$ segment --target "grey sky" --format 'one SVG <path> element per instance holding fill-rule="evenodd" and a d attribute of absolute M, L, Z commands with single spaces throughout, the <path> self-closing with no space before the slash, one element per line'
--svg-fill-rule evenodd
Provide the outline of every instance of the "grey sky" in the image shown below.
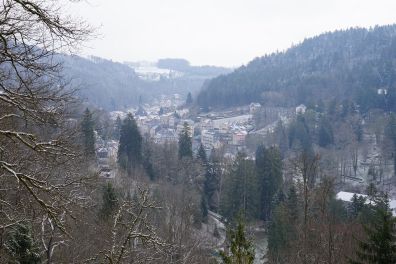
<path fill-rule="evenodd" d="M 236 66 L 246 63 L 256 57 L 278 50 L 282 50 L 309 37 L 328 31 L 358 26 L 365 27 L 396 23 L 396 0 L 233 0 L 89 0 L 73 5 L 71 11 L 86 19 L 91 24 L 99 28 L 98 32 L 101 36 L 88 43 L 81 53 L 86 55 L 91 54 L 119 61 L 154 60 L 167 57 L 188 59 L 192 64 L 197 65 L 209 64 L 213 65 Z"/>

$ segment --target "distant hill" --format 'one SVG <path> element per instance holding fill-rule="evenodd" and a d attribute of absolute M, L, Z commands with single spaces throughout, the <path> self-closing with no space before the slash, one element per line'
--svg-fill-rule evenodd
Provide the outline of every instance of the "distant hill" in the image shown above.
<path fill-rule="evenodd" d="M 138 101 L 139 95 L 145 93 L 144 88 L 145 84 L 138 77 L 132 69 L 125 65 L 107 60 L 95 57 L 89 59 L 76 56 L 60 56 L 64 66 L 64 75 L 71 79 L 73 86 L 79 87 L 79 94 L 81 98 L 99 107 L 109 110 L 113 110 L 121 106 L 134 104 Z"/>
<path fill-rule="evenodd" d="M 160 59 L 157 63 L 157 67 L 164 69 L 168 69 L 183 72 L 188 75 L 197 77 L 202 76 L 206 78 L 211 76 L 212 78 L 222 74 L 230 73 L 232 70 L 228 68 L 222 67 L 203 65 L 205 66 L 192 66 L 188 61 L 184 59 L 179 59 L 168 58 L 164 59 Z"/>
<path fill-rule="evenodd" d="M 109 110 L 114 110 L 137 105 L 140 97 L 146 102 L 150 102 L 154 99 L 159 98 L 162 94 L 169 95 L 177 93 L 182 96 L 186 96 L 190 92 L 194 94 L 198 92 L 205 80 L 215 77 L 222 73 L 227 73 L 232 71 L 228 69 L 220 70 L 216 67 L 212 70 L 208 72 L 200 74 L 199 76 L 188 73 L 182 75 L 176 78 L 163 78 L 162 76 L 155 81 L 151 81 L 144 79 L 128 65 L 97 57 L 86 58 L 75 56 L 59 55 L 58 58 L 63 63 L 65 76 L 72 80 L 72 85 L 79 87 L 79 95 L 85 100 L 99 107 Z"/>
<path fill-rule="evenodd" d="M 211 80 L 205 84 L 198 97 L 198 104 L 204 108 L 223 108 L 258 102 L 271 105 L 286 106 L 294 106 L 301 103 L 309 104 L 336 99 L 341 101 L 346 99 L 351 100 L 358 104 L 363 112 L 375 107 L 396 111 L 396 24 L 369 29 L 355 28 L 327 33 L 304 40 L 301 44 L 294 46 L 283 52 L 270 54 L 253 60 L 248 65 L 240 67 L 230 74 L 220 76 Z"/>

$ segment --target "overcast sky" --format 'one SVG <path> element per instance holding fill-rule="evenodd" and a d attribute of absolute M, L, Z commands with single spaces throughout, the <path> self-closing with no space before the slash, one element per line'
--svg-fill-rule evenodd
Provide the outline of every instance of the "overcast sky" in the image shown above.
<path fill-rule="evenodd" d="M 82 50 L 83 55 L 95 55 L 118 61 L 132 61 L 145 60 L 154 61 L 160 58 L 185 58 L 195 65 L 209 65 L 238 66 L 246 63 L 256 57 L 278 50 L 283 50 L 309 37 L 328 31 L 358 26 L 368 27 L 378 25 L 391 24 L 396 22 L 396 0 L 232 0 L 87 0 L 72 6 L 70 11 L 86 20 L 92 25 L 98 28 L 97 32 L 100 36 L 87 44 Z"/>

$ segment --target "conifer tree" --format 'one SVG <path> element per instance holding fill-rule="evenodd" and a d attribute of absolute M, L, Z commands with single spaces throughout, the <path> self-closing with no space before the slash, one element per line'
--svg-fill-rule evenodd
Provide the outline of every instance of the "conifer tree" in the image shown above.
<path fill-rule="evenodd" d="M 286 202 L 287 209 L 289 213 L 291 221 L 295 223 L 298 219 L 299 213 L 298 202 L 298 198 L 296 189 L 294 185 L 292 185 L 289 189 Z"/>
<path fill-rule="evenodd" d="M 141 163 L 142 159 L 142 136 L 141 136 L 134 118 L 130 112 L 123 122 L 120 133 L 120 137 L 118 153 L 118 162 L 121 167 L 129 171 L 130 169 L 135 167 Z"/>
<path fill-rule="evenodd" d="M 192 97 L 191 92 L 189 92 L 186 99 L 186 104 L 187 106 L 192 104 L 193 102 L 193 101 Z"/>
<path fill-rule="evenodd" d="M 197 154 L 197 159 L 200 160 L 205 170 L 205 175 L 202 198 L 201 205 L 204 217 L 205 220 L 207 217 L 208 212 L 209 208 L 209 201 L 215 190 L 216 190 L 217 186 L 214 186 L 214 179 L 215 175 L 213 173 L 212 167 L 208 161 L 207 158 L 205 150 L 202 144 L 201 144 Z"/>
<path fill-rule="evenodd" d="M 94 123 L 92 118 L 92 114 L 87 107 L 84 113 L 83 118 L 83 119 L 81 123 L 81 128 L 83 135 L 83 143 L 84 151 L 85 155 L 89 156 L 93 156 L 95 153 L 95 142 L 94 127 Z"/>
<path fill-rule="evenodd" d="M 118 207 L 118 199 L 116 191 L 112 184 L 109 182 L 103 187 L 102 196 L 102 204 L 101 208 L 99 212 L 99 216 L 104 220 L 106 220 L 110 218 Z"/>
<path fill-rule="evenodd" d="M 218 229 L 217 225 L 216 223 L 213 231 L 213 236 L 216 238 L 220 238 L 220 233 Z"/>
<path fill-rule="evenodd" d="M 323 147 L 327 147 L 329 145 L 333 144 L 334 140 L 333 131 L 331 126 L 329 122 L 326 118 L 322 118 L 319 128 L 319 138 L 318 142 L 319 146 Z"/>
<path fill-rule="evenodd" d="M 156 178 L 156 173 L 155 173 L 153 164 L 151 158 L 152 152 L 150 144 L 150 140 L 146 139 L 143 146 L 142 163 L 144 169 L 151 181 L 154 181 Z"/>
<path fill-rule="evenodd" d="M 204 192 L 206 196 L 208 202 L 208 206 L 210 210 L 217 212 L 218 208 L 218 199 L 216 199 L 216 194 L 219 190 L 220 186 L 220 179 L 222 171 L 222 168 L 214 149 L 212 149 L 211 155 L 209 160 L 207 162 L 205 174 L 204 188 Z"/>
<path fill-rule="evenodd" d="M 359 196 L 355 194 L 354 194 L 352 198 L 352 201 L 349 210 L 351 217 L 356 218 L 362 212 L 365 207 L 366 199 L 364 196 Z"/>
<path fill-rule="evenodd" d="M 292 227 L 290 221 L 290 216 L 288 213 L 287 206 L 286 208 L 285 203 L 281 203 L 273 209 L 273 213 L 270 220 L 268 227 L 268 249 L 269 257 L 273 260 L 279 260 L 282 256 L 282 251 L 286 249 L 288 245 L 290 238 L 290 234 L 289 229 Z M 278 263 L 278 261 L 275 262 Z"/>
<path fill-rule="evenodd" d="M 179 158 L 187 157 L 192 158 L 192 140 L 190 134 L 190 129 L 187 123 L 185 121 L 183 129 L 180 134 L 179 137 Z"/>
<path fill-rule="evenodd" d="M 278 149 L 274 147 L 267 149 L 261 144 L 256 151 L 256 165 L 257 175 L 260 187 L 260 196 L 261 216 L 263 220 L 268 220 L 270 215 L 271 209 L 271 203 L 273 200 L 274 196 L 278 191 L 283 183 L 282 170 L 282 164 L 280 154 Z"/>
<path fill-rule="evenodd" d="M 303 151 L 308 153 L 312 152 L 312 142 L 308 127 L 304 116 L 300 114 L 299 114 L 294 122 L 290 125 L 289 130 L 288 136 L 289 138 L 289 146 L 290 148 L 294 146 L 296 146 L 302 149 Z"/>
<path fill-rule="evenodd" d="M 297 236 L 297 228 L 296 228 L 298 221 L 298 198 L 296 189 L 293 184 L 289 189 L 287 196 L 284 200 L 278 198 L 280 201 L 272 210 L 268 227 L 268 255 L 270 259 L 273 263 L 285 263 L 281 260 L 285 258 L 285 250 L 287 251 L 290 246 L 290 242 L 295 240 Z"/>
<path fill-rule="evenodd" d="M 350 260 L 350 264 L 392 264 L 396 263 L 396 233 L 395 226 L 396 222 L 389 207 L 389 204 L 387 198 L 381 200 L 377 200 L 374 206 L 374 216 L 369 224 L 363 225 L 367 238 L 365 241 L 358 241 L 358 248 L 356 255 L 357 260 Z"/>
<path fill-rule="evenodd" d="M 20 223 L 15 225 L 12 230 L 9 234 L 8 238 L 5 244 L 8 251 L 15 263 L 26 264 L 35 264 L 41 263 L 40 259 L 40 254 L 39 249 L 33 239 L 30 228 L 24 223 Z"/>
<path fill-rule="evenodd" d="M 201 198 L 201 204 L 202 220 L 203 222 L 207 222 L 208 212 L 209 208 L 208 210 L 208 204 L 207 199 L 205 195 L 202 195 Z"/>
<path fill-rule="evenodd" d="M 220 251 L 220 255 L 222 260 L 224 264 L 253 264 L 255 256 L 253 244 L 251 240 L 246 237 L 244 224 L 240 216 L 237 223 L 236 229 L 228 229 L 229 251 L 228 254 L 224 251 Z"/>
<path fill-rule="evenodd" d="M 222 193 L 220 210 L 222 215 L 232 220 L 241 212 L 245 218 L 256 218 L 259 214 L 259 192 L 254 161 L 247 159 L 245 153 L 238 153 L 229 173 L 225 177 Z"/>
<path fill-rule="evenodd" d="M 119 115 L 118 115 L 116 120 L 115 122 L 114 129 L 114 133 L 113 135 L 114 139 L 119 140 L 120 138 L 120 133 L 122 125 L 122 121 Z"/>
<path fill-rule="evenodd" d="M 202 144 L 200 144 L 200 146 L 198 150 L 197 157 L 204 165 L 206 165 L 208 161 L 207 158 L 206 152 Z"/>

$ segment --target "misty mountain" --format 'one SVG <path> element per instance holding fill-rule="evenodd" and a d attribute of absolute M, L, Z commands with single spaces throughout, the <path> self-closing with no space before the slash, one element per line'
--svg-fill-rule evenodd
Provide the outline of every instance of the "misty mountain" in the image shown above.
<path fill-rule="evenodd" d="M 158 80 L 152 81 L 145 79 L 128 64 L 128 65 L 97 57 L 86 58 L 75 56 L 59 55 L 59 59 L 63 64 L 63 72 L 66 77 L 71 79 L 72 85 L 79 88 L 79 96 L 90 103 L 108 110 L 115 110 L 125 107 L 137 105 L 140 97 L 145 102 L 149 102 L 163 95 L 179 94 L 185 97 L 190 91 L 193 95 L 198 92 L 205 80 L 215 77 L 220 74 L 230 72 L 229 69 L 213 67 L 203 67 L 199 74 L 193 74 L 181 71 L 181 74 L 177 76 L 159 76 Z M 189 66 L 194 69 L 195 67 Z"/>
<path fill-rule="evenodd" d="M 301 103 L 308 104 L 315 104 L 319 101 L 340 100 L 351 100 L 359 104 L 362 111 L 366 111 L 371 108 L 380 108 L 388 110 L 396 110 L 396 25 L 388 25 L 369 29 L 357 28 L 326 33 L 304 40 L 301 44 L 294 46 L 283 52 L 275 53 L 254 59 L 248 65 L 240 67 L 230 74 L 217 77 L 206 83 L 198 97 L 198 104 L 205 108 L 223 108 L 258 102 L 271 105 L 284 106 L 293 106 Z"/>

